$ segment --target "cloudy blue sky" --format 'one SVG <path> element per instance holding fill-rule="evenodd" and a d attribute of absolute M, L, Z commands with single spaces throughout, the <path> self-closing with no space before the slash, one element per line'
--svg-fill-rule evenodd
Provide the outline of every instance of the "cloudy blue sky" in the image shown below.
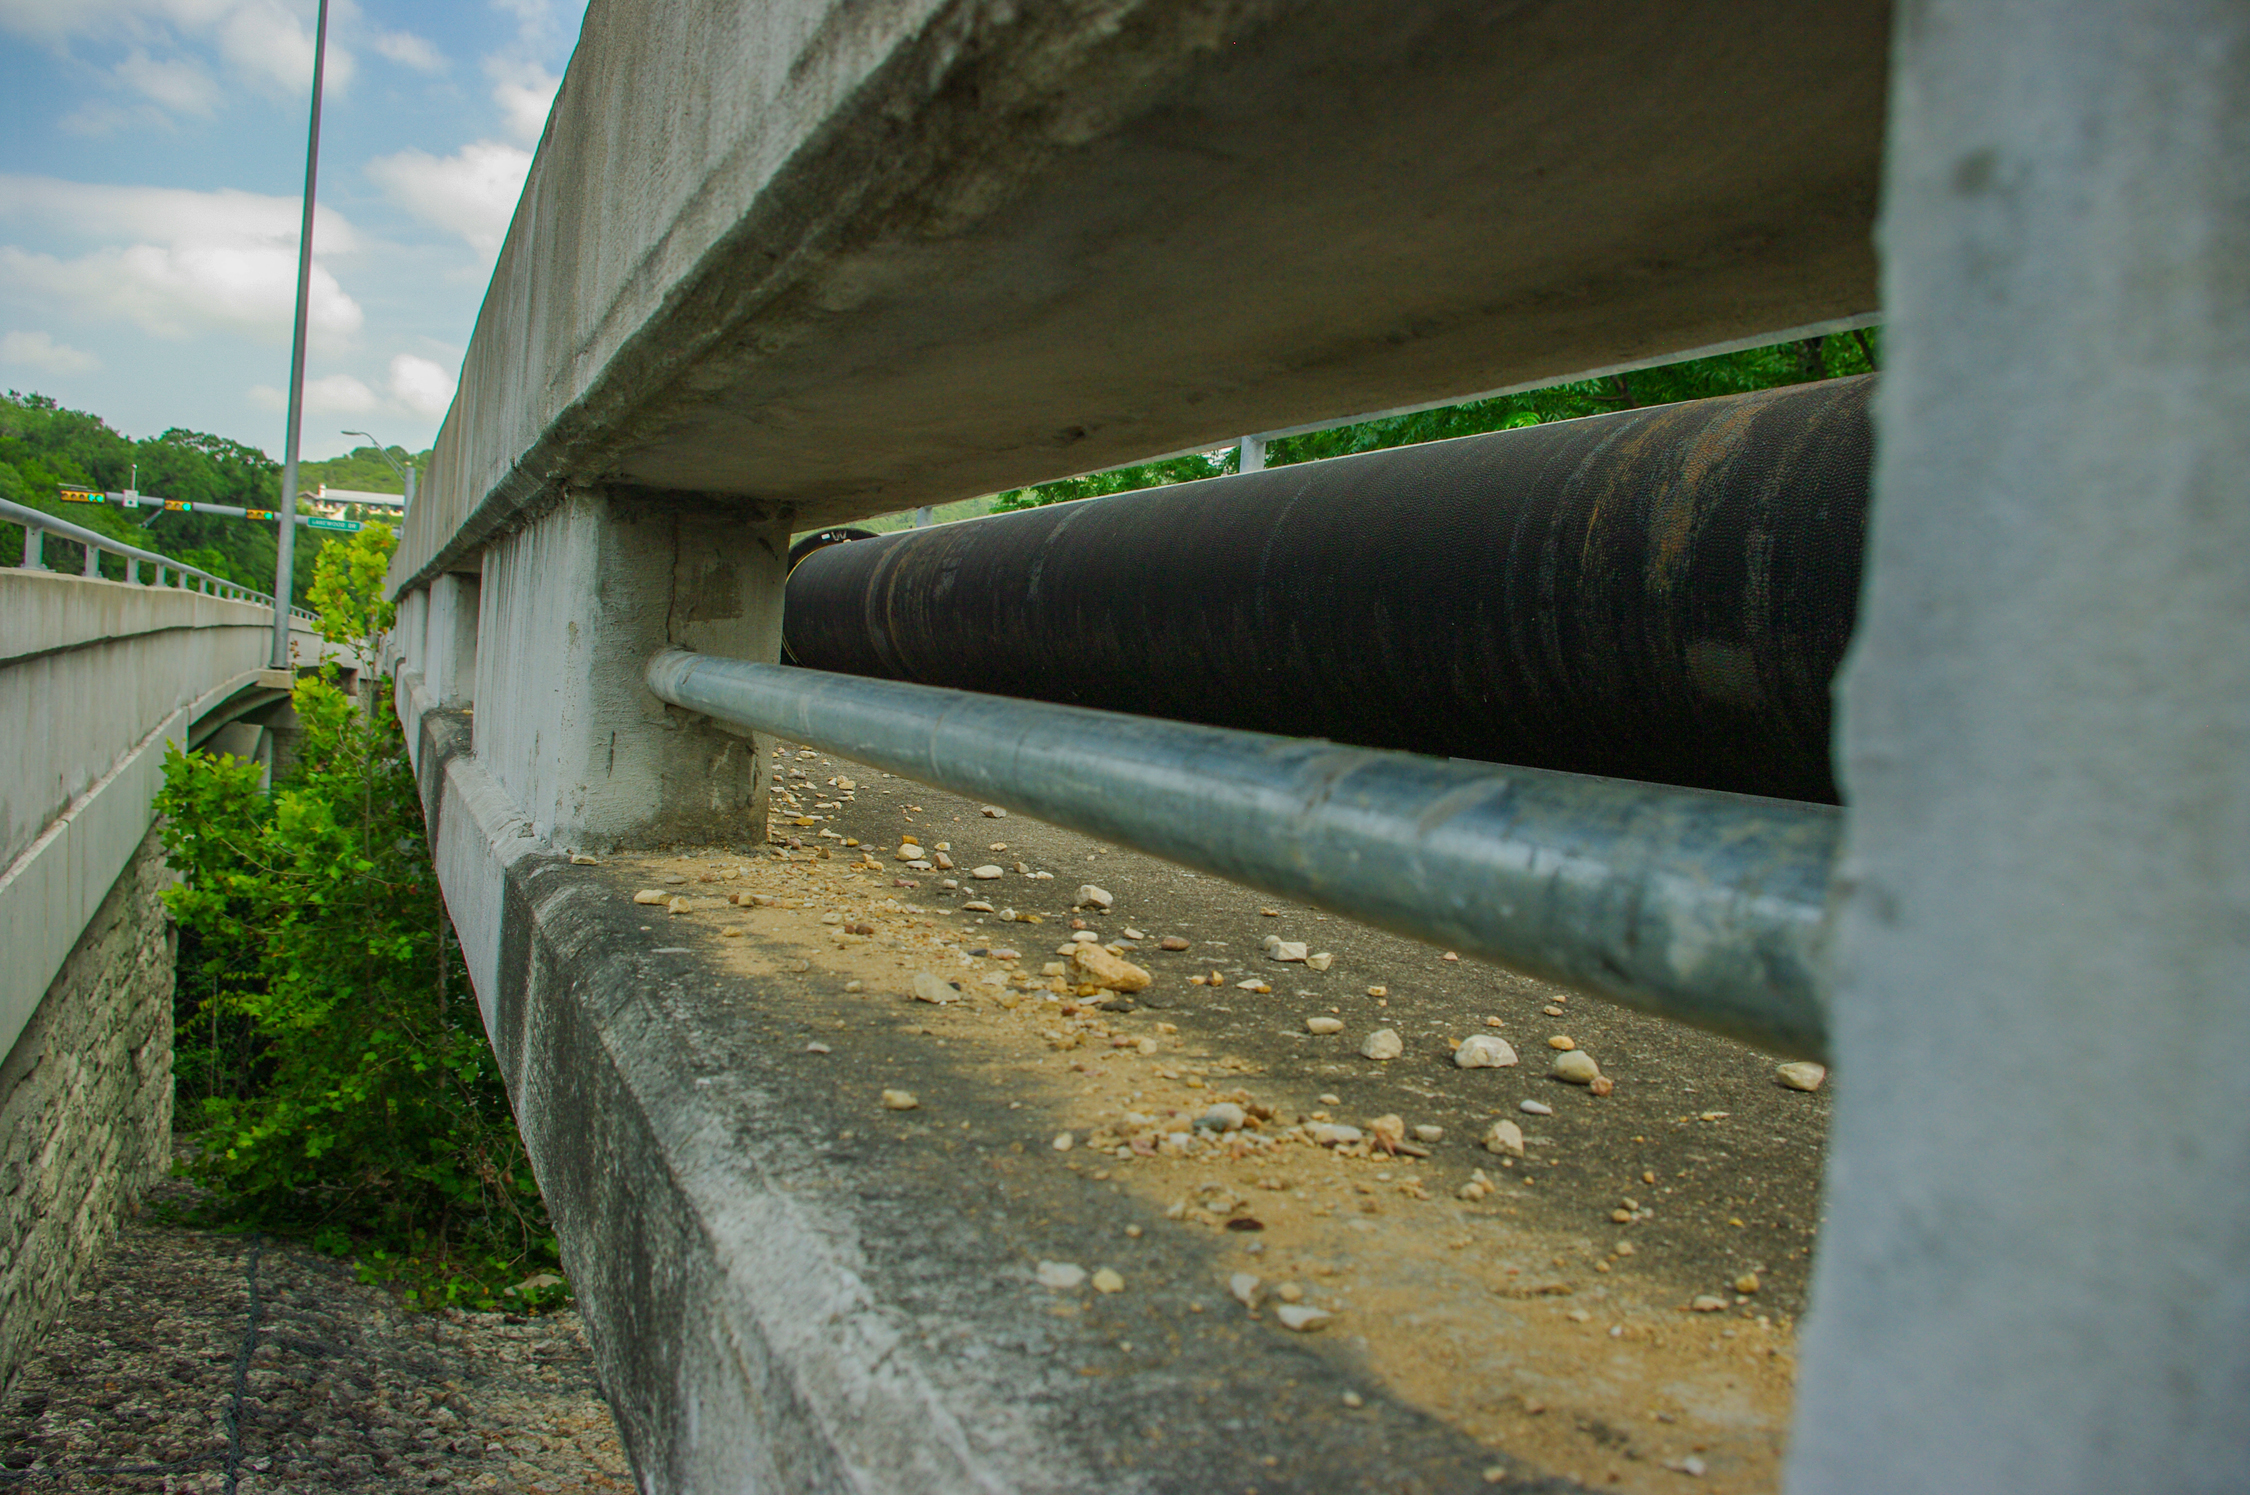
<path fill-rule="evenodd" d="M 177 425 L 234 437 L 281 455 L 315 9 L 313 0 L 0 0 L 0 387 L 45 393 L 140 437 Z M 420 450 L 443 418 L 489 273 L 582 17 L 584 0 L 331 0 L 304 451 L 312 459 L 348 450 L 347 425 Z"/>

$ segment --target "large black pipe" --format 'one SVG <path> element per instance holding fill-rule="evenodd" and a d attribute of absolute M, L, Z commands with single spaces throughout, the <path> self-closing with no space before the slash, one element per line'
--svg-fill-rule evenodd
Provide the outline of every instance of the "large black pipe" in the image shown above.
<path fill-rule="evenodd" d="M 1833 803 L 1830 686 L 1855 618 L 1871 456 L 1872 376 L 1614 414 L 1129 493 L 831 546 L 807 557 L 789 579 L 784 629 L 791 657 L 813 668 L 1424 753 Z"/>

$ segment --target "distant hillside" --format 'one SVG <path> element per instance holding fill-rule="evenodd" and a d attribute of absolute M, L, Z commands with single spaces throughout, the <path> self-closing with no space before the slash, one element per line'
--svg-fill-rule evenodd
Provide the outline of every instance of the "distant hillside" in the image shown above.
<path fill-rule="evenodd" d="M 322 485 L 358 491 L 398 494 L 403 492 L 403 484 L 398 474 L 373 447 L 362 446 L 344 456 L 317 462 L 300 462 L 300 491 L 309 492 Z M 420 473 L 426 471 L 431 453 L 409 454 L 404 447 L 393 445 L 388 450 L 390 457 Z"/>
<path fill-rule="evenodd" d="M 262 451 L 227 438 L 176 428 L 140 441 L 124 436 L 94 414 L 61 408 L 51 397 L 9 391 L 0 398 L 0 496 L 262 591 L 273 586 L 277 545 L 275 522 L 60 502 L 56 491 L 64 484 L 117 492 L 131 487 L 155 497 L 271 509 L 279 505 L 280 465 Z M 325 483 L 371 491 L 400 491 L 398 479 L 369 447 L 350 456 L 300 467 L 301 490 Z M 293 560 L 293 599 L 304 603 L 325 533 L 301 529 Z M 22 553 L 22 529 L 0 522 L 0 564 L 17 565 Z"/>

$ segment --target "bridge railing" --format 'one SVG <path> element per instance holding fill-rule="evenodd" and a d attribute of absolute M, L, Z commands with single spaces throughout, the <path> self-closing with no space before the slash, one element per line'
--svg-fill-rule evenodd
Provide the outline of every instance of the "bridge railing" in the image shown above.
<path fill-rule="evenodd" d="M 46 570 L 42 553 L 46 534 L 81 545 L 84 550 L 83 574 L 89 578 L 97 577 L 99 556 L 104 553 L 120 557 L 125 563 L 127 583 L 140 584 L 139 568 L 144 564 L 154 567 L 154 585 L 164 586 L 166 572 L 174 573 L 183 587 L 228 599 L 274 605 L 274 598 L 170 557 L 132 545 L 12 501 L 0 500 L 0 518 L 23 526 L 24 534 L 21 566 Z M 292 606 L 291 617 L 316 624 L 318 614 Z"/>

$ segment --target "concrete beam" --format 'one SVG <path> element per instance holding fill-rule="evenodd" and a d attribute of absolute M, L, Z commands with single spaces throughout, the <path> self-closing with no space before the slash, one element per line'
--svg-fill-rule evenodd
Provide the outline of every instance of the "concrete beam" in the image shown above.
<path fill-rule="evenodd" d="M 1847 818 L 1832 1005 L 1840 1089 L 1788 1488 L 1799 1495 L 1872 1489 L 2056 1494 L 2240 1489 L 2250 1448 L 2250 949 L 2250 224 L 2250 11 L 2231 0 L 2116 6 L 1939 1 L 1903 8 L 1884 228 L 1889 326 L 1865 601 L 1840 696 Z"/>
<path fill-rule="evenodd" d="M 595 1 L 500 257 L 425 490 L 407 520 L 391 579 L 402 589 L 467 560 L 492 537 L 587 480 L 747 496 L 792 509 L 799 529 L 953 499 L 1293 424 L 1521 383 L 1874 311 L 1873 223 L 1889 6 L 1870 0 L 1810 7 L 1775 0 L 1490 4 L 1470 0 L 1122 1 L 1034 7 L 928 0 L 871 8 L 812 0 L 765 6 Z"/>
<path fill-rule="evenodd" d="M 751 739 L 670 707 L 648 692 L 642 675 L 649 655 L 675 643 L 758 660 L 777 660 L 789 525 L 771 510 L 738 503 L 664 501 L 588 488 L 493 545 L 486 555 L 475 649 L 476 753 L 485 770 L 513 797 L 540 841 L 578 849 L 650 844 L 669 839 L 761 845 L 766 837 L 767 760 Z M 443 577 L 430 593 L 423 659 L 408 662 L 435 703 L 458 659 L 459 615 Z"/>

